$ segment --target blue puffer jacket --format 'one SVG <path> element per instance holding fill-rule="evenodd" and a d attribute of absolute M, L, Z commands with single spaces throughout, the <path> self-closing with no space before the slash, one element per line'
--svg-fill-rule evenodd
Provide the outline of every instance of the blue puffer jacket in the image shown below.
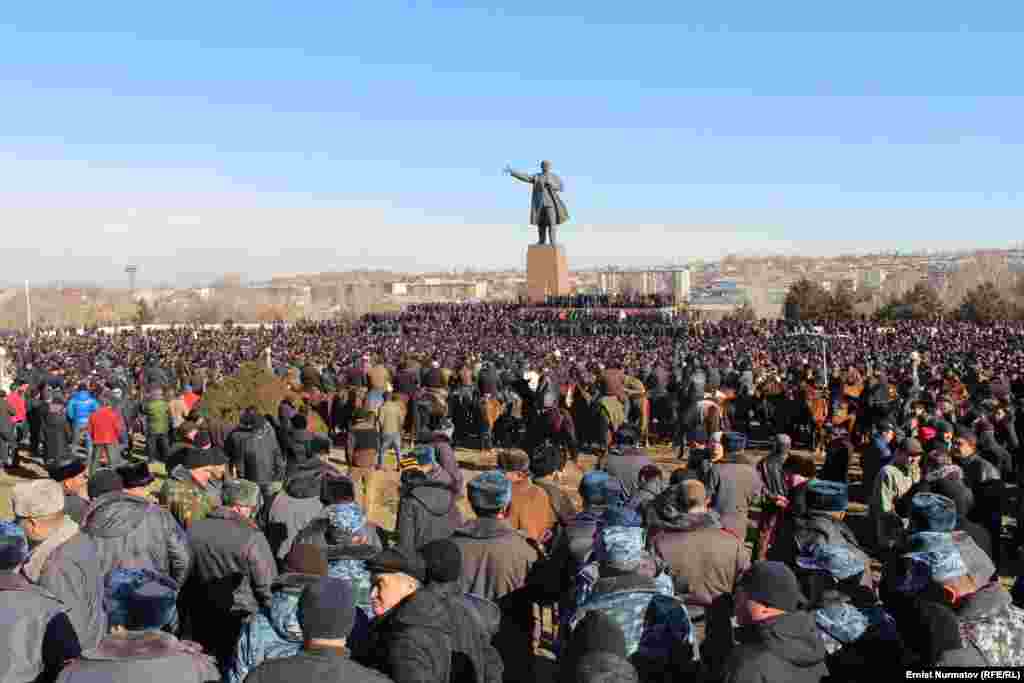
<path fill-rule="evenodd" d="M 83 427 L 88 424 L 89 418 L 99 407 L 97 402 L 88 391 L 77 391 L 68 402 L 66 406 L 66 413 L 69 421 L 76 427 Z"/>

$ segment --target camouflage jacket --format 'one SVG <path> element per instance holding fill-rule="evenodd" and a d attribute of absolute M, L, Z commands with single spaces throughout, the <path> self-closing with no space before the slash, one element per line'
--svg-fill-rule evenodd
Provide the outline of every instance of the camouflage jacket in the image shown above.
<path fill-rule="evenodd" d="M 190 528 L 193 523 L 207 517 L 210 512 L 222 504 L 219 495 L 210 488 L 202 488 L 192 480 L 188 470 L 180 466 L 173 470 L 160 490 L 158 498 L 161 505 L 165 506 L 180 525 L 186 530 Z"/>
<path fill-rule="evenodd" d="M 980 653 L 988 667 L 1024 667 L 1024 611 L 1011 604 L 1010 594 L 997 584 L 990 584 L 964 600 L 957 612 L 960 619 L 960 634 L 965 647 L 972 647 Z"/>
<path fill-rule="evenodd" d="M 653 580 L 637 575 L 627 575 L 599 580 L 589 598 L 575 613 L 570 620 L 570 628 L 574 629 L 589 611 L 600 610 L 622 628 L 626 641 L 627 656 L 631 658 L 635 654 L 648 661 L 668 661 L 682 644 L 693 647 L 695 640 L 694 633 L 687 609 L 681 600 L 667 596 L 659 591 Z"/>

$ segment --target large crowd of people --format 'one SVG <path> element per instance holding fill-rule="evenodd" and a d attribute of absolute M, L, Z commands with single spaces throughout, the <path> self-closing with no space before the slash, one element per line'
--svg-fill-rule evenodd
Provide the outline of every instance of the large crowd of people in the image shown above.
<path fill-rule="evenodd" d="M 643 315 L 606 321 L 551 308 L 538 314 L 514 304 L 418 305 L 392 316 L 368 316 L 353 325 L 329 322 L 242 328 L 12 333 L 2 338 L 13 380 L 0 405 L 0 457 L 13 477 L 12 521 L 0 522 L 0 683 L 173 681 L 282 683 L 311 675 L 342 681 L 497 683 L 543 680 L 536 656 L 542 646 L 556 656 L 553 681 L 859 681 L 933 667 L 1024 667 L 1024 586 L 1016 584 L 1024 469 L 1017 412 L 1024 397 L 1024 325 L 954 322 L 686 322 Z M 209 411 L 203 396 L 252 361 L 292 383 L 302 401 L 285 400 L 269 415 L 245 404 L 237 420 Z M 388 468 L 401 472 L 396 528 L 375 526 L 360 503 L 363 479 Z M 495 469 L 460 468 L 455 448 L 496 454 Z M 567 470 L 582 474 L 573 496 L 565 487 Z"/>

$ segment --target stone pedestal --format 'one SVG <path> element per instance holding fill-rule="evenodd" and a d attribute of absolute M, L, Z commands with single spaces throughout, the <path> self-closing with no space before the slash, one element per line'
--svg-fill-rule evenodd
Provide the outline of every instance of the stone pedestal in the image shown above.
<path fill-rule="evenodd" d="M 569 272 L 564 248 L 560 245 L 531 245 L 528 250 L 527 261 L 527 292 L 528 300 L 532 303 L 542 303 L 547 296 L 562 296 L 570 294 Z"/>

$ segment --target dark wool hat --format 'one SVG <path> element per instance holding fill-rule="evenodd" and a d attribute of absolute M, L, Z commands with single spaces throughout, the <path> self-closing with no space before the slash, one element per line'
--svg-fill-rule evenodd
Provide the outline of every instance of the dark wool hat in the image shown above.
<path fill-rule="evenodd" d="M 112 469 L 108 468 L 101 468 L 96 470 L 89 479 L 87 486 L 88 497 L 93 500 L 107 493 L 115 491 L 120 491 L 124 489 L 124 483 L 120 475 Z"/>
<path fill-rule="evenodd" d="M 498 512 L 506 508 L 511 501 L 512 492 L 511 483 L 502 471 L 492 470 L 481 474 L 470 481 L 467 488 L 470 502 L 474 509 L 486 512 Z"/>
<path fill-rule="evenodd" d="M 760 561 L 754 563 L 741 580 L 739 589 L 747 593 L 751 599 L 764 605 L 787 612 L 795 611 L 805 604 L 806 600 L 800 589 L 798 581 L 793 571 L 782 562 Z"/>
<path fill-rule="evenodd" d="M 545 477 L 559 471 L 561 466 L 561 456 L 558 450 L 554 448 L 540 448 L 533 453 L 530 459 L 530 471 L 533 476 L 539 478 Z"/>
<path fill-rule="evenodd" d="M 934 493 L 919 493 L 912 496 L 910 508 L 910 525 L 912 531 L 951 532 L 957 527 L 957 514 L 956 503 L 948 497 Z"/>
<path fill-rule="evenodd" d="M 578 657 L 594 652 L 602 652 L 625 657 L 627 653 L 627 645 L 623 630 L 613 619 L 604 612 L 599 610 L 591 610 L 578 622 L 572 632 L 568 650 Z"/>
<path fill-rule="evenodd" d="M 337 578 L 324 577 L 314 584 L 307 586 L 303 591 L 298 603 L 297 618 L 305 640 L 322 639 L 328 640 L 337 639 L 347 639 L 352 631 L 356 619 L 354 597 L 350 582 Z"/>
<path fill-rule="evenodd" d="M 28 556 L 29 550 L 27 538 L 20 524 L 10 521 L 2 521 L 0 525 L 0 571 L 12 571 L 24 563 Z"/>
<path fill-rule="evenodd" d="M 411 555 L 402 549 L 396 547 L 385 550 L 366 562 L 366 567 L 371 573 L 380 574 L 401 573 L 415 578 L 422 582 L 426 577 L 426 570 L 423 557 L 415 553 Z"/>
<path fill-rule="evenodd" d="M 190 470 L 214 466 L 224 466 L 228 464 L 227 458 L 221 449 L 217 448 L 200 448 L 196 443 L 196 447 L 189 449 L 183 463 L 186 468 Z"/>
<path fill-rule="evenodd" d="M 350 477 L 333 475 L 327 476 L 323 479 L 323 485 L 322 502 L 326 505 L 331 505 L 354 500 L 356 496 L 355 485 Z"/>
<path fill-rule="evenodd" d="M 463 560 L 460 547 L 449 539 L 441 539 L 425 544 L 419 551 L 423 559 L 426 571 L 426 583 L 449 583 L 461 579 L 463 568 Z"/>
<path fill-rule="evenodd" d="M 57 481 L 64 481 L 76 477 L 87 469 L 87 464 L 84 458 L 70 457 L 54 464 L 48 466 L 48 473 L 51 478 Z"/>
<path fill-rule="evenodd" d="M 120 475 L 125 489 L 141 488 L 147 486 L 153 482 L 154 478 L 146 461 L 127 465 L 117 468 L 117 471 Z"/>
<path fill-rule="evenodd" d="M 848 507 L 848 485 L 838 482 L 817 479 L 813 479 L 806 484 L 806 504 L 809 510 L 836 512 L 846 511 Z"/>
<path fill-rule="evenodd" d="M 320 545 L 309 543 L 294 544 L 286 558 L 285 565 L 288 572 L 302 574 L 320 576 L 326 576 L 328 572 L 328 559 L 324 548 Z"/>
<path fill-rule="evenodd" d="M 298 413 L 291 417 L 291 425 L 293 429 L 298 430 L 306 430 L 308 426 L 308 420 L 306 416 L 300 413 Z"/>
<path fill-rule="evenodd" d="M 106 574 L 104 604 L 110 626 L 123 626 L 130 630 L 156 630 L 174 622 L 176 617 L 176 605 L 179 587 L 174 580 L 150 569 L 135 569 L 117 568 Z"/>

